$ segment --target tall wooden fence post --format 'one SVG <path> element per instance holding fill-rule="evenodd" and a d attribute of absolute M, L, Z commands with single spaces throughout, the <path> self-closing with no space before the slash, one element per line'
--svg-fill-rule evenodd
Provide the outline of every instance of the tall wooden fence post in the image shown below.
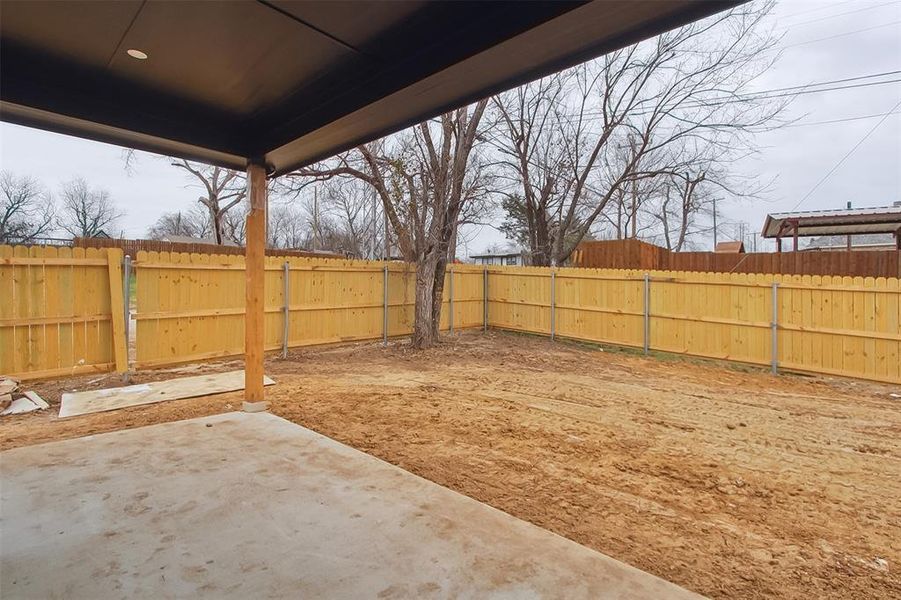
<path fill-rule="evenodd" d="M 388 340 L 389 308 L 388 300 L 389 296 L 388 289 L 389 291 L 389 270 L 386 262 L 383 272 L 383 345 L 387 346 Z"/>
<path fill-rule="evenodd" d="M 777 282 L 772 282 L 772 306 L 771 329 L 771 371 L 774 375 L 778 374 L 778 284 Z"/>
<path fill-rule="evenodd" d="M 454 272 L 452 266 L 449 270 L 449 331 L 452 336 L 454 332 Z"/>
<path fill-rule="evenodd" d="M 645 273 L 644 278 L 644 313 L 643 317 L 644 323 L 644 338 L 643 349 L 646 356 L 649 354 L 650 340 L 650 277 L 648 273 Z"/>
<path fill-rule="evenodd" d="M 556 271 L 553 267 L 550 272 L 550 337 L 553 342 L 555 339 L 555 316 L 556 294 L 555 285 Z"/>
<path fill-rule="evenodd" d="M 290 312 L 290 286 L 289 282 L 290 272 L 290 263 L 285 260 L 283 273 L 284 281 L 284 315 L 283 338 L 282 358 L 286 360 L 288 352 L 289 336 Z"/>
<path fill-rule="evenodd" d="M 123 254 L 121 249 L 106 249 L 107 258 L 110 298 L 112 337 L 116 373 L 126 373 L 128 368 L 125 323 L 125 311 L 122 281 L 122 272 Z"/>

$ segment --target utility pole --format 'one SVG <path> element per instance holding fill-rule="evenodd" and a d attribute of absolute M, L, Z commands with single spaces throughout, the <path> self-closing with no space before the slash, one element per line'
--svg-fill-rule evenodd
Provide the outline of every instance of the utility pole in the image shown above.
<path fill-rule="evenodd" d="M 712 199 L 713 205 L 713 231 L 714 251 L 718 242 L 717 231 L 717 208 L 716 206 L 717 200 L 715 197 Z"/>

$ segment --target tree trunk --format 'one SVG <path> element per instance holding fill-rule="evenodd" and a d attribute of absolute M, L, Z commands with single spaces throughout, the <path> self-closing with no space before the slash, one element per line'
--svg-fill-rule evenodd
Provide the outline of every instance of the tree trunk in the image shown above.
<path fill-rule="evenodd" d="M 416 270 L 414 321 L 412 340 L 412 346 L 416 349 L 422 349 L 430 347 L 438 341 L 438 328 L 435 317 L 436 313 L 440 317 L 440 301 L 435 305 L 435 296 L 436 280 L 440 259 L 440 253 L 430 252 L 417 263 Z"/>

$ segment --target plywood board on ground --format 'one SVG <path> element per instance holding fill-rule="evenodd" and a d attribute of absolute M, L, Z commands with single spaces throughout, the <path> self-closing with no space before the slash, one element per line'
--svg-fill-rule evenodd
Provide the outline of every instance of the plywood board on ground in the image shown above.
<path fill-rule="evenodd" d="M 244 388 L 244 370 L 237 370 L 229 372 L 218 373 L 108 389 L 63 394 L 59 416 L 62 418 L 178 399 L 182 399 L 240 390 Z M 264 385 L 273 385 L 274 381 L 264 376 Z"/>

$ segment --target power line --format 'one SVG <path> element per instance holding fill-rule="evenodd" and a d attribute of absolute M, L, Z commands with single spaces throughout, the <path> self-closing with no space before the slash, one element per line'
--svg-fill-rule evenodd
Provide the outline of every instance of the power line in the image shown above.
<path fill-rule="evenodd" d="M 825 41 L 838 38 L 852 35 L 886 27 L 897 25 L 901 22 L 901 20 L 897 20 L 892 22 L 882 24 L 866 28 L 860 29 L 825 37 L 813 39 L 786 45 L 779 47 L 779 49 L 786 49 L 798 46 Z"/>
<path fill-rule="evenodd" d="M 832 167 L 790 211 L 794 211 L 804 202 L 848 159 L 870 136 L 893 112 L 901 106 L 901 100 L 900 100 L 869 130 L 869 131 Z"/>
<path fill-rule="evenodd" d="M 679 107 L 689 109 L 724 105 L 734 103 L 749 102 L 835 91 L 863 88 L 896 83 L 901 82 L 901 78 L 882 81 L 868 82 L 842 86 L 822 87 L 815 89 L 806 89 L 802 86 L 783 89 L 788 90 L 796 89 L 799 91 L 788 91 L 784 93 L 773 93 L 781 90 L 775 89 L 735 96 L 723 96 L 706 100 L 695 100 L 686 102 Z M 603 117 L 603 113 L 599 111 L 585 111 L 581 116 L 581 121 L 597 121 Z M 630 114 L 637 116 L 653 114 L 649 109 L 642 112 L 637 111 Z M 562 118 L 558 116 L 560 120 L 572 123 L 579 120 L 579 117 Z M 807 87 L 823 85 L 828 82 L 818 84 L 811 84 Z M 636 104 L 640 105 L 646 101 Z"/>
<path fill-rule="evenodd" d="M 830 124 L 855 121 L 892 115 L 895 114 L 901 114 L 901 111 L 890 112 L 865 115 L 827 120 L 812 122 L 803 122 L 784 125 L 785 128 L 809 126 Z"/>
<path fill-rule="evenodd" d="M 801 11 L 797 11 L 784 16 L 784 18 L 791 18 L 820 11 L 839 7 L 840 6 L 851 3 L 856 0 L 844 0 L 837 3 L 824 6 L 820 6 L 815 8 L 806 9 Z"/>
<path fill-rule="evenodd" d="M 818 22 L 834 18 L 867 11 L 885 7 L 886 6 L 899 3 L 899 0 L 891 0 L 893 1 L 884 2 L 880 4 L 868 6 L 830 15 L 796 23 L 790 24 L 784 27 L 785 30 L 800 26 Z"/>

